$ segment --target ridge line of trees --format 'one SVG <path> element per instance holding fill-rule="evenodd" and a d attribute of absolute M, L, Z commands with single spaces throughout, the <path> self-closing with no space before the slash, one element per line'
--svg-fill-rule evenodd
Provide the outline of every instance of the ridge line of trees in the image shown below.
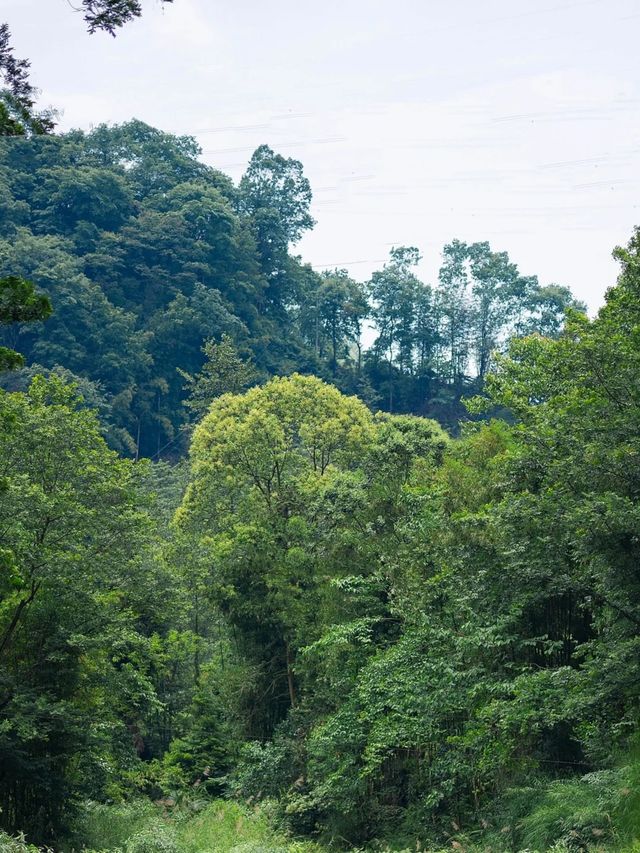
<path fill-rule="evenodd" d="M 347 393 L 356 393 L 374 408 L 427 415 L 454 429 L 465 412 L 459 400 L 481 389 L 494 352 L 504 349 L 509 338 L 534 332 L 554 336 L 561 331 L 566 307 L 578 305 L 566 287 L 540 285 L 534 276 L 522 276 L 505 252 L 494 252 L 487 242 L 468 244 L 455 240 L 445 247 L 437 287 L 423 284 L 414 273 L 419 251 L 410 247 L 393 248 L 388 262 L 365 283 L 355 281 L 344 269 L 317 273 L 292 253 L 292 247 L 314 223 L 310 213 L 312 194 L 301 163 L 263 146 L 258 147 L 237 187 L 225 175 L 199 162 L 199 148 L 193 138 L 171 136 L 134 120 L 124 125 L 48 137 L 0 139 L 0 276 L 16 275 L 32 282 L 53 302 L 54 314 L 46 323 L 4 329 L 2 343 L 24 352 L 27 367 L 3 380 L 7 388 L 24 388 L 35 371 L 73 373 L 91 403 L 100 410 L 111 446 L 135 456 L 155 456 L 167 444 L 172 454 L 184 447 L 176 438 L 190 420 L 188 379 L 207 369 L 207 341 L 231 340 L 240 358 L 252 361 L 256 381 L 297 371 L 322 376 Z M 372 346 L 363 351 L 362 334 L 365 322 L 374 325 L 376 336 Z"/>

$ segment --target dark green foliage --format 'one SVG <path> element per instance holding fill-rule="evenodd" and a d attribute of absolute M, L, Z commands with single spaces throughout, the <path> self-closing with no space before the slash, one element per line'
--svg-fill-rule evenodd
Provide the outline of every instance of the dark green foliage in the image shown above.
<path fill-rule="evenodd" d="M 22 322 L 33 322 L 37 320 L 46 320 L 51 314 L 51 303 L 44 294 L 38 294 L 31 283 L 13 276 L 0 279 L 0 323 L 5 325 Z"/>
<path fill-rule="evenodd" d="M 19 323 L 27 323 L 46 320 L 51 314 L 51 304 L 49 298 L 43 294 L 37 293 L 32 283 L 15 276 L 9 276 L 0 279 L 0 326 L 9 326 Z M 24 365 L 24 357 L 8 347 L 0 346 L 0 372 L 4 370 L 14 370 Z"/>
<path fill-rule="evenodd" d="M 339 269 L 319 275 L 288 252 L 308 226 L 310 189 L 299 164 L 261 146 L 239 186 L 199 162 L 196 142 L 135 123 L 3 145 L 0 152 L 0 317 L 5 343 L 25 353 L 28 365 L 3 375 L 0 396 L 0 826 L 38 841 L 57 840 L 74 828 L 105 825 L 108 801 L 122 826 L 109 837 L 124 850 L 181 849 L 189 832 L 173 810 L 201 807 L 211 795 L 263 800 L 290 830 L 355 846 L 397 837 L 405 848 L 483 844 L 496 850 L 621 848 L 638 838 L 636 752 L 640 706 L 639 628 L 640 236 L 617 252 L 623 271 L 596 320 L 589 321 L 566 289 L 521 275 L 507 256 L 483 243 L 446 245 L 437 287 L 417 279 L 418 250 L 400 246 L 365 287 Z M 371 318 L 378 336 L 367 354 L 360 351 L 362 325 Z M 467 404 L 475 423 L 460 424 L 463 397 L 478 394 Z M 434 413 L 461 436 L 453 440 L 426 413 Z M 157 809 L 127 806 L 143 795 L 157 801 Z M 196 830 L 213 850 L 209 828 L 198 822 Z M 388 411 L 376 413 L 344 390 Z M 178 461 L 192 435 L 191 461 Z"/>
<path fill-rule="evenodd" d="M 27 276 L 53 300 L 55 317 L 46 325 L 12 331 L 28 361 L 52 369 L 60 367 L 103 387 L 110 414 L 106 432 L 115 446 L 136 456 L 181 455 L 185 446 L 182 438 L 190 417 L 204 411 L 183 406 L 190 389 L 183 376 L 195 377 L 205 364 L 204 343 L 228 336 L 234 348 L 254 365 L 258 376 L 284 375 L 297 371 L 323 376 L 348 393 L 356 393 L 376 408 L 434 416 L 453 429 L 464 414 L 460 399 L 481 389 L 493 352 L 504 348 L 510 335 L 537 331 L 556 336 L 572 299 L 568 290 L 555 286 L 541 288 L 535 279 L 522 277 L 505 253 L 493 253 L 487 243 L 447 245 L 438 288 L 426 287 L 413 272 L 419 256 L 415 248 L 394 248 L 389 263 L 364 286 L 339 269 L 319 274 L 290 254 L 290 247 L 314 224 L 309 212 L 311 188 L 298 161 L 282 157 L 264 144 L 256 150 L 237 188 L 226 176 L 198 161 L 199 147 L 193 138 L 171 136 L 135 120 L 118 127 L 99 126 L 87 134 L 77 131 L 56 138 L 11 140 L 0 147 L 0 226 L 1 274 Z M 363 354 L 361 339 L 365 319 L 372 318 L 378 335 L 371 349 Z"/>
<path fill-rule="evenodd" d="M 179 790 L 184 787 L 198 788 L 199 793 L 217 796 L 223 793 L 225 777 L 230 768 L 231 754 L 229 738 L 229 728 L 225 721 L 224 711 L 219 698 L 211 694 L 210 684 L 205 691 L 201 691 L 195 696 L 193 705 L 190 711 L 188 728 L 184 736 L 173 740 L 163 760 L 168 783 Z"/>
<path fill-rule="evenodd" d="M 306 341 L 320 362 L 329 362 L 332 377 L 337 378 L 340 368 L 355 369 L 356 376 L 360 376 L 362 364 L 362 325 L 370 310 L 363 287 L 348 276 L 345 270 L 325 271 L 320 277 L 312 277 L 306 290 L 305 298 L 299 308 L 298 323 Z"/>
<path fill-rule="evenodd" d="M 259 250 L 269 265 L 274 268 L 291 243 L 296 243 L 305 231 L 313 227 L 314 221 L 309 212 L 312 196 L 310 184 L 303 174 L 302 163 L 291 158 L 285 158 L 275 152 L 267 145 L 262 145 L 254 152 L 239 187 L 239 206 L 251 219 L 254 225 Z"/>
<path fill-rule="evenodd" d="M 34 147 L 29 141 L 7 145 L 2 152 L 14 216 L 3 223 L 7 242 L 3 262 L 5 273 L 26 275 L 51 297 L 55 309 L 53 325 L 31 332 L 19 327 L 20 345 L 28 361 L 35 361 L 50 369 L 59 365 L 104 387 L 111 412 L 110 434 L 120 433 L 119 447 L 150 456 L 175 439 L 186 420 L 179 369 L 195 375 L 203 363 L 201 348 L 206 339 L 226 333 L 243 342 L 251 333 L 260 339 L 260 327 L 270 335 L 268 323 L 259 314 L 264 278 L 250 230 L 234 211 L 234 190 L 227 179 L 196 161 L 198 150 L 193 140 L 170 137 L 135 121 L 120 128 L 100 127 L 87 136 L 76 132 Z"/>
<path fill-rule="evenodd" d="M 0 753 L 0 792 L 3 826 L 12 831 L 25 828 L 41 839 L 51 837 L 73 808 L 81 775 L 95 772 L 98 748 L 108 749 L 111 708 L 107 685 L 120 677 L 104 662 L 104 645 L 111 621 L 108 593 L 114 577 L 133 579 L 129 569 L 143 517 L 137 506 L 134 470 L 105 447 L 94 413 L 78 407 L 73 392 L 57 381 L 35 380 L 29 393 L 0 396 L 4 487 L 0 496 L 1 544 L 9 559 L 9 581 L 0 598 Z M 107 728 L 89 729 L 85 720 L 94 712 L 103 716 Z"/>
<path fill-rule="evenodd" d="M 189 396 L 185 402 L 185 406 L 198 416 L 204 415 L 214 399 L 225 393 L 237 393 L 245 389 L 255 381 L 257 374 L 251 363 L 239 355 L 230 336 L 224 333 L 219 343 L 212 340 L 206 341 L 202 349 L 207 359 L 198 375 L 194 377 L 183 371 L 179 371 L 185 380 Z"/>
<path fill-rule="evenodd" d="M 4 22 L 0 27 L 0 136 L 20 137 L 51 133 L 54 127 L 54 115 L 52 111 L 36 112 L 35 107 L 35 100 L 37 92 L 29 80 L 30 61 L 16 59 L 10 43 L 11 35 L 8 25 Z"/>

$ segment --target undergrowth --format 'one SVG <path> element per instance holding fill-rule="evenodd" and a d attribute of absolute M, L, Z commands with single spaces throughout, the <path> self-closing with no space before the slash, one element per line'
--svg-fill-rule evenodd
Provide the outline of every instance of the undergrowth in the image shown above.
<path fill-rule="evenodd" d="M 496 812 L 497 819 L 482 835 L 458 833 L 449 838 L 441 849 L 458 853 L 640 853 L 640 760 L 626 766 L 514 790 L 502 801 Z M 268 807 L 252 808 L 224 800 L 176 805 L 171 799 L 154 804 L 146 800 L 138 800 L 125 804 L 107 805 L 88 803 L 77 826 L 75 837 L 59 849 L 61 853 L 324 853 L 340 847 L 293 839 L 273 825 Z M 425 845 L 415 837 L 398 838 L 393 846 L 380 841 L 367 849 L 382 853 L 437 853 L 437 846 Z M 0 832 L 0 853 L 43 853 L 20 837 L 12 838 Z M 366 853 L 354 849 L 351 853 Z"/>

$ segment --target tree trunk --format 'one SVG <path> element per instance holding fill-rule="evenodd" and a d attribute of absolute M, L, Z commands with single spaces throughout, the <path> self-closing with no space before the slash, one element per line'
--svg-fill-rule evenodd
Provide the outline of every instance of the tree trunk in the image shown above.
<path fill-rule="evenodd" d="M 296 705 L 296 700 L 295 687 L 293 679 L 293 674 L 291 664 L 292 664 L 289 644 L 285 643 L 286 653 L 287 676 L 289 695 L 291 706 L 294 709 Z"/>

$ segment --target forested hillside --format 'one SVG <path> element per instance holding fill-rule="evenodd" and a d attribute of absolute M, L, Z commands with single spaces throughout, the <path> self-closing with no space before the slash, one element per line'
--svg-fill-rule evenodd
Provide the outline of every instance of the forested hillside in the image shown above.
<path fill-rule="evenodd" d="M 617 253 L 622 273 L 595 321 L 571 309 L 561 331 L 560 291 L 542 291 L 482 245 L 446 247 L 440 286 L 432 291 L 413 278 L 413 250 L 398 250 L 362 293 L 371 301 L 354 316 L 373 315 L 379 338 L 360 360 L 351 325 L 334 343 L 326 316 L 317 312 L 312 335 L 302 320 L 311 288 L 359 287 L 341 273 L 319 276 L 286 253 L 297 233 L 260 237 L 260 206 L 247 203 L 249 176 L 237 191 L 222 176 L 199 166 L 188 145 L 135 125 L 6 149 L 3 270 L 35 280 L 54 307 L 19 278 L 2 279 L 3 321 L 10 342 L 34 363 L 4 375 L 5 387 L 30 387 L 0 395 L 0 558 L 0 823 L 7 832 L 65 849 L 83 844 L 99 849 L 188 851 L 229 850 L 247 828 L 247 849 L 394 847 L 514 850 L 632 849 L 640 830 L 637 794 L 638 646 L 638 370 L 640 366 L 640 235 Z M 388 291 L 432 300 L 434 342 L 427 376 L 442 390 L 484 389 L 466 405 L 477 419 L 452 438 L 434 419 L 373 410 L 335 385 L 388 389 L 420 388 L 415 300 L 403 323 L 385 306 Z M 188 463 L 143 460 L 190 418 L 196 418 Z M 445 307 L 455 292 L 469 312 L 467 324 L 447 325 Z M 445 329 L 465 339 L 465 360 L 447 359 Z M 240 809 L 259 808 L 281 829 L 275 832 Z M 534 333 L 513 338 L 505 355 L 494 354 L 510 328 Z M 297 164 L 283 163 L 264 149 L 255 156 L 294 171 L 306 192 Z M 472 337 L 486 304 L 486 337 Z M 145 161 L 155 146 L 166 146 L 161 160 Z M 240 801 L 241 807 L 207 803 L 220 797 Z M 309 225 L 305 201 L 294 220 Z M 64 151 L 74 166 L 51 165 Z M 210 338 L 204 371 L 199 347 Z M 46 193 L 46 170 L 59 170 Z M 485 361 L 481 341 L 492 341 Z"/>
<path fill-rule="evenodd" d="M 14 326 L 4 332 L 4 343 L 24 353 L 28 368 L 4 379 L 4 387 L 24 389 L 36 371 L 52 370 L 79 381 L 85 397 L 99 410 L 111 446 L 127 455 L 177 458 L 187 447 L 189 376 L 196 377 L 205 362 L 204 345 L 227 336 L 238 356 L 254 366 L 248 384 L 297 370 L 322 377 L 347 393 L 356 393 L 375 409 L 432 416 L 455 431 L 465 413 L 459 399 L 481 389 L 495 350 L 503 348 L 509 337 L 534 332 L 555 336 L 561 329 L 565 308 L 575 303 L 566 287 L 539 284 L 535 276 L 522 274 L 504 251 L 493 252 L 488 243 L 467 244 L 456 240 L 444 247 L 437 285 L 422 283 L 414 273 L 420 257 L 416 248 L 394 247 L 388 262 L 365 283 L 357 282 L 343 269 L 316 271 L 292 253 L 292 247 L 314 223 L 309 211 L 312 193 L 300 163 L 260 146 L 237 187 L 223 174 L 202 164 L 194 139 L 168 135 L 135 120 L 125 125 L 48 137 L 0 138 L 0 275 L 24 276 L 50 297 L 56 309 L 47 323 Z"/>
<path fill-rule="evenodd" d="M 168 134 L 137 120 L 56 134 L 57 110 L 41 107 L 28 60 L 15 56 L 8 24 L 0 24 L 0 853 L 443 853 L 640 853 L 640 228 L 615 252 L 620 274 L 593 320 L 567 287 L 521 271 L 502 246 L 453 239 L 443 246 L 434 282 L 421 281 L 417 247 L 394 245 L 385 264 L 362 282 L 345 270 L 312 266 L 295 253 L 312 227 L 312 189 L 301 162 L 260 144 L 238 182 L 205 163 L 195 138 Z M 473 89 L 455 88 L 479 41 L 485 61 L 505 19 L 537 27 L 541 16 L 576 5 L 529 11 L 451 26 L 430 6 L 427 32 L 447 48 L 432 67 L 402 67 L 387 10 L 363 5 L 362 32 L 319 33 L 345 87 L 345 50 L 394 70 L 377 84 L 402 83 L 401 105 L 418 114 L 431 76 L 440 80 L 431 113 L 445 127 L 453 104 L 457 134 L 472 113 L 473 141 L 506 158 L 517 137 L 494 130 L 505 121 L 549 122 L 551 113 L 498 116 L 493 106 L 512 82 L 519 109 L 526 110 L 528 47 L 522 35 L 499 43 L 498 94 L 489 68 L 473 65 Z M 113 35 L 143 14 L 142 0 L 79 0 L 70 6 L 90 32 Z M 590 116 L 573 89 L 575 52 L 560 77 L 539 66 L 533 84 L 583 122 Z M 577 170 L 606 164 L 608 154 L 488 173 L 496 184 L 528 172 L 570 169 L 571 194 L 628 180 L 577 182 Z M 227 9 L 216 9 L 216 43 L 199 52 L 211 56 L 244 122 L 254 107 L 239 103 L 223 46 Z M 241 75 L 262 74 L 249 49 L 258 9 L 242 29 Z M 611 81 L 588 75 L 589 86 L 616 93 L 615 111 L 634 101 L 612 71 Z M 200 116 L 207 111 L 200 74 L 189 53 L 189 88 Z M 485 180 L 486 166 L 474 173 L 467 148 L 461 181 Z M 378 127 L 403 116 L 385 100 Z M 272 64 L 279 42 L 274 31 L 262 33 Z M 418 146 L 431 152 L 456 142 L 444 136 Z M 614 159 L 627 172 L 632 154 L 617 148 Z M 292 52 L 298 65 L 307 49 L 306 32 Z M 553 52 L 551 28 L 533 43 Z M 164 46 L 180 47 L 180 32 L 172 30 Z M 196 22 L 205 5 L 183 4 Z M 52 35 L 58 63 L 67 42 Z M 163 116 L 177 101 L 163 90 Z M 606 222 L 609 201 L 592 212 Z M 420 3 L 405 20 L 420 23 Z M 545 177 L 554 193 L 568 188 Z M 385 61 L 371 47 L 384 43 Z"/>

